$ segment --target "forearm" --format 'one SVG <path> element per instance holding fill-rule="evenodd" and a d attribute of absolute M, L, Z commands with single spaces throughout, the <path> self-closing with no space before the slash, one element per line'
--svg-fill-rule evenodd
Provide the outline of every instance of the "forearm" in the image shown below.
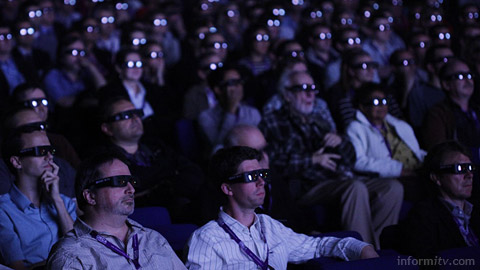
<path fill-rule="evenodd" d="M 62 235 L 63 235 L 72 229 L 73 229 L 73 224 L 74 222 L 72 218 L 68 212 L 64 203 L 64 202 L 60 196 L 58 196 L 58 198 L 53 199 L 55 207 L 57 211 L 58 217 L 58 224 L 59 224 Z"/>

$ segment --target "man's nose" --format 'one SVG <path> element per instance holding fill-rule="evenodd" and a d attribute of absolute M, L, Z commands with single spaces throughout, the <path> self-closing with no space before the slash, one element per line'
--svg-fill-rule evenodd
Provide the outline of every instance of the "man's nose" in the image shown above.
<path fill-rule="evenodd" d="M 131 183 L 129 182 L 128 181 L 127 186 L 126 192 L 129 194 L 133 194 L 135 193 L 135 189 Z"/>

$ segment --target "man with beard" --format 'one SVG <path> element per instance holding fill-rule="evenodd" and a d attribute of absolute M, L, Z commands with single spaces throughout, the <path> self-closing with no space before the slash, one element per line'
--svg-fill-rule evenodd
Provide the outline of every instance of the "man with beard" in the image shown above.
<path fill-rule="evenodd" d="M 352 173 L 352 168 L 355 161 L 355 150 L 346 137 L 342 137 L 333 130 L 331 126 L 318 112 L 314 111 L 316 87 L 311 76 L 305 72 L 296 72 L 289 74 L 283 94 L 285 105 L 280 109 L 265 115 L 259 126 L 270 145 L 266 149 L 271 161 L 271 167 L 289 181 L 290 191 L 300 205 L 309 206 L 326 203 L 340 204 L 341 223 L 342 229 L 358 231 L 366 242 L 379 245 L 379 235 L 383 227 L 397 222 L 403 196 L 403 188 L 397 180 L 389 179 L 380 181 L 365 177 L 361 178 Z"/>
<path fill-rule="evenodd" d="M 188 244 L 187 269 L 286 269 L 288 261 L 298 263 L 320 257 L 335 257 L 345 260 L 350 260 L 379 257 L 371 245 L 352 238 L 314 237 L 296 233 L 278 221 L 264 214 L 256 214 L 254 210 L 264 204 L 265 194 L 265 181 L 269 180 L 269 169 L 263 169 L 259 162 L 262 157 L 262 153 L 250 147 L 239 146 L 218 150 L 210 161 L 210 175 L 213 183 L 226 199 L 226 203 L 220 209 L 218 219 L 210 222 L 194 232 Z"/>
<path fill-rule="evenodd" d="M 83 162 L 77 174 L 76 185 L 76 194 L 79 207 L 84 211 L 84 215 L 76 221 L 72 230 L 52 248 L 46 269 L 169 269 L 186 269 L 168 243 L 158 232 L 145 228 L 127 217 L 134 212 L 134 198 L 136 179 L 130 175 L 130 171 L 123 158 L 115 154 L 106 152 L 98 154 Z"/>

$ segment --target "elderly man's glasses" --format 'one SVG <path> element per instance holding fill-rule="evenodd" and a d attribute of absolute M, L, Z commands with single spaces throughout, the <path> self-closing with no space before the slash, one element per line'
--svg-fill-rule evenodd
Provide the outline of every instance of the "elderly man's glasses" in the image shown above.
<path fill-rule="evenodd" d="M 453 74 L 446 77 L 447 80 L 472 80 L 474 77 L 474 75 L 470 73 L 464 72 L 459 72 L 454 74 Z"/>
<path fill-rule="evenodd" d="M 100 179 L 99 179 L 88 185 L 86 188 L 95 187 L 95 188 L 108 187 L 125 187 L 129 182 L 132 186 L 136 187 L 137 183 L 138 182 L 136 178 L 130 175 L 119 175 L 117 176 L 108 177 Z"/>
<path fill-rule="evenodd" d="M 142 68 L 143 64 L 142 61 L 128 61 L 124 63 L 124 66 L 130 69 L 133 68 Z"/>
<path fill-rule="evenodd" d="M 140 118 L 144 116 L 143 110 L 139 109 L 132 109 L 134 110 L 129 110 L 118 113 L 111 116 L 106 119 L 106 122 L 115 122 L 117 121 L 126 120 L 134 118 L 134 116 L 136 116 Z"/>
<path fill-rule="evenodd" d="M 36 157 L 45 156 L 47 156 L 49 152 L 50 154 L 55 155 L 56 150 L 53 146 L 49 145 L 46 145 L 42 146 L 37 146 L 20 150 L 19 155 L 19 156 L 23 157 L 30 156 Z"/>
<path fill-rule="evenodd" d="M 436 173 L 455 174 L 465 174 L 468 172 L 472 173 L 476 171 L 476 167 L 474 164 L 470 163 L 454 163 L 456 164 L 443 165 L 439 167 L 436 171 L 438 172 Z"/>
<path fill-rule="evenodd" d="M 297 84 L 299 85 L 295 85 L 285 88 L 289 91 L 294 92 L 311 92 L 318 93 L 318 91 L 315 84 Z"/>
<path fill-rule="evenodd" d="M 35 108 L 41 105 L 46 106 L 48 106 L 49 103 L 47 99 L 45 98 L 39 98 L 37 99 L 31 99 L 24 102 L 23 105 L 26 107 L 34 109 Z"/>
<path fill-rule="evenodd" d="M 372 98 L 372 99 L 367 101 L 362 104 L 365 106 L 371 106 L 375 107 L 380 106 L 384 106 L 388 105 L 388 102 L 386 98 Z"/>
<path fill-rule="evenodd" d="M 353 65 L 352 64 L 352 68 L 357 69 L 367 70 L 368 69 L 377 69 L 379 65 L 377 64 L 379 63 L 375 62 L 371 61 L 373 62 L 363 62 Z"/>
<path fill-rule="evenodd" d="M 40 121 L 42 122 L 35 122 L 19 126 L 15 129 L 17 132 L 24 133 L 30 133 L 36 131 L 44 131 L 48 128 L 48 124 L 46 122 Z"/>
<path fill-rule="evenodd" d="M 248 183 L 255 182 L 259 179 L 257 178 L 260 177 L 265 181 L 269 181 L 270 170 L 266 169 L 261 169 L 259 170 L 255 170 L 239 174 L 229 177 L 227 182 L 230 183 Z"/>

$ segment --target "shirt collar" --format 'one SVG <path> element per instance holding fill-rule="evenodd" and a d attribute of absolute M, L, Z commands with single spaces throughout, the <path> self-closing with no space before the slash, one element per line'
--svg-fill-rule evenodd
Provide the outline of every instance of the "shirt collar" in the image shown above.
<path fill-rule="evenodd" d="M 226 213 L 224 212 L 223 207 L 220 207 L 219 218 L 219 219 L 223 220 L 224 223 L 235 231 L 247 231 L 250 229 L 238 221 Z M 258 227 L 259 225 L 259 219 L 256 213 L 254 213 L 255 217 L 255 220 L 251 227 Z"/>
<path fill-rule="evenodd" d="M 75 234 L 79 237 L 90 233 L 90 232 L 94 230 L 87 224 L 79 217 L 78 217 L 75 222 L 74 227 Z M 145 231 L 145 229 L 143 226 L 131 219 L 126 219 L 127 226 L 133 231 L 129 234 L 132 235 L 140 231 Z M 99 234 L 106 235 L 110 235 L 109 233 L 105 232 L 99 231 Z"/>
<path fill-rule="evenodd" d="M 9 192 L 9 195 L 12 201 L 17 207 L 23 211 L 28 207 L 34 204 L 17 188 L 15 184 L 12 184 L 11 188 Z"/>
<path fill-rule="evenodd" d="M 464 207 L 464 209 L 460 209 L 460 207 L 448 201 L 441 199 L 442 201 L 446 206 L 451 214 L 455 217 L 461 217 L 463 218 L 464 216 L 469 219 L 473 210 L 473 205 L 469 202 L 465 200 Z"/>

